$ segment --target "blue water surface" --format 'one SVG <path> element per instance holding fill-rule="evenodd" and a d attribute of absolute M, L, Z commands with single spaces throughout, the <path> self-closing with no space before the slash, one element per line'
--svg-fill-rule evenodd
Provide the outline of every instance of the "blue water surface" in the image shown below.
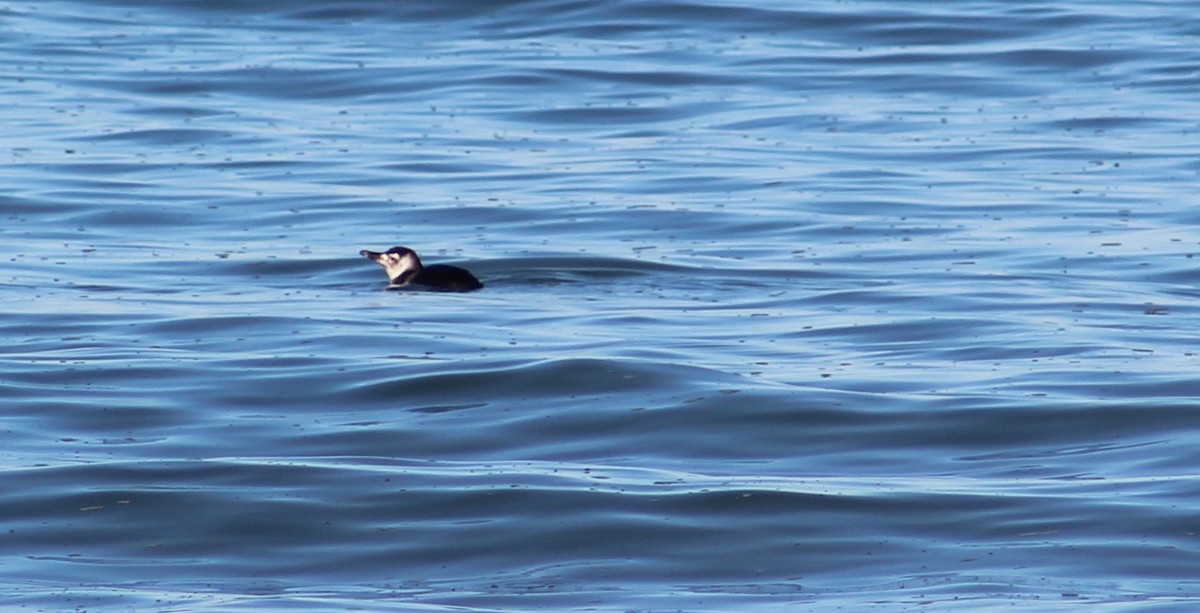
<path fill-rule="evenodd" d="M 0 237 L 0 607 L 16 610 L 780 611 L 785 610 L 1184 610 L 1200 605 L 1200 359 L 1200 200 L 1200 32 L 1194 2 L 823 1 L 793 5 L 758 1 L 273 2 L 66 0 L 0 6 L 1 157 Z M 428 261 L 469 267 L 487 286 L 471 294 L 389 289 L 382 271 L 357 252 L 409 245 Z"/>

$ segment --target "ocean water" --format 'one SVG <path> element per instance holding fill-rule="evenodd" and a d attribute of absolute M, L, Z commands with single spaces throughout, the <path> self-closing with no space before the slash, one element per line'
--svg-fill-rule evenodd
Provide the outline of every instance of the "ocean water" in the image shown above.
<path fill-rule="evenodd" d="M 1195 2 L 944 2 L 691 0 L 444 2 L 71 1 L 0 5 L 0 157 L 0 437 L 0 608 L 31 611 L 401 610 L 405 611 L 1192 610 L 1200 604 L 1200 257 L 1200 35 Z M 382 270 L 356 253 L 398 245 L 472 270 L 487 286 L 479 292 L 388 291 Z"/>

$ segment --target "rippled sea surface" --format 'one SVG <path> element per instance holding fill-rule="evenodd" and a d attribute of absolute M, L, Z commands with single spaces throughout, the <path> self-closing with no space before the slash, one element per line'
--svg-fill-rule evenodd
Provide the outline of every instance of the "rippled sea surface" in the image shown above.
<path fill-rule="evenodd" d="M 137 1 L 11 3 L 0 8 L 0 182 L 0 607 L 24 610 L 173 610 L 666 611 L 1124 609 L 1192 610 L 1200 604 L 1200 189 L 1200 35 L 1195 2 L 975 1 L 936 2 L 691 0 L 445 2 Z M 471 270 L 487 284 L 480 292 L 388 291 L 382 269 L 357 254 L 399 245 Z"/>

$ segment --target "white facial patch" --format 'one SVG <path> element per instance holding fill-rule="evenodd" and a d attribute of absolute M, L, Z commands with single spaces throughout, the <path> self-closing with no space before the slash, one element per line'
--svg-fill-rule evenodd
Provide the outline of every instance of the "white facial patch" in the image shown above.
<path fill-rule="evenodd" d="M 392 253 L 384 253 L 377 261 L 384 267 L 388 277 L 399 285 L 405 285 L 411 277 L 413 273 L 419 271 L 420 267 L 419 260 L 411 253 L 398 254 Z"/>

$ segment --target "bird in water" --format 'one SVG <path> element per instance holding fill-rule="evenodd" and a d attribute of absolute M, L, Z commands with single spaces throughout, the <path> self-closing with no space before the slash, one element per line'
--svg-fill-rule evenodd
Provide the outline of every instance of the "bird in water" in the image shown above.
<path fill-rule="evenodd" d="M 462 268 L 445 264 L 423 265 L 419 257 L 413 250 L 406 247 L 396 246 L 384 252 L 378 252 L 362 249 L 359 254 L 384 267 L 392 287 L 405 287 L 411 285 L 419 285 L 442 291 L 470 291 L 483 288 L 483 284 L 468 271 Z"/>

